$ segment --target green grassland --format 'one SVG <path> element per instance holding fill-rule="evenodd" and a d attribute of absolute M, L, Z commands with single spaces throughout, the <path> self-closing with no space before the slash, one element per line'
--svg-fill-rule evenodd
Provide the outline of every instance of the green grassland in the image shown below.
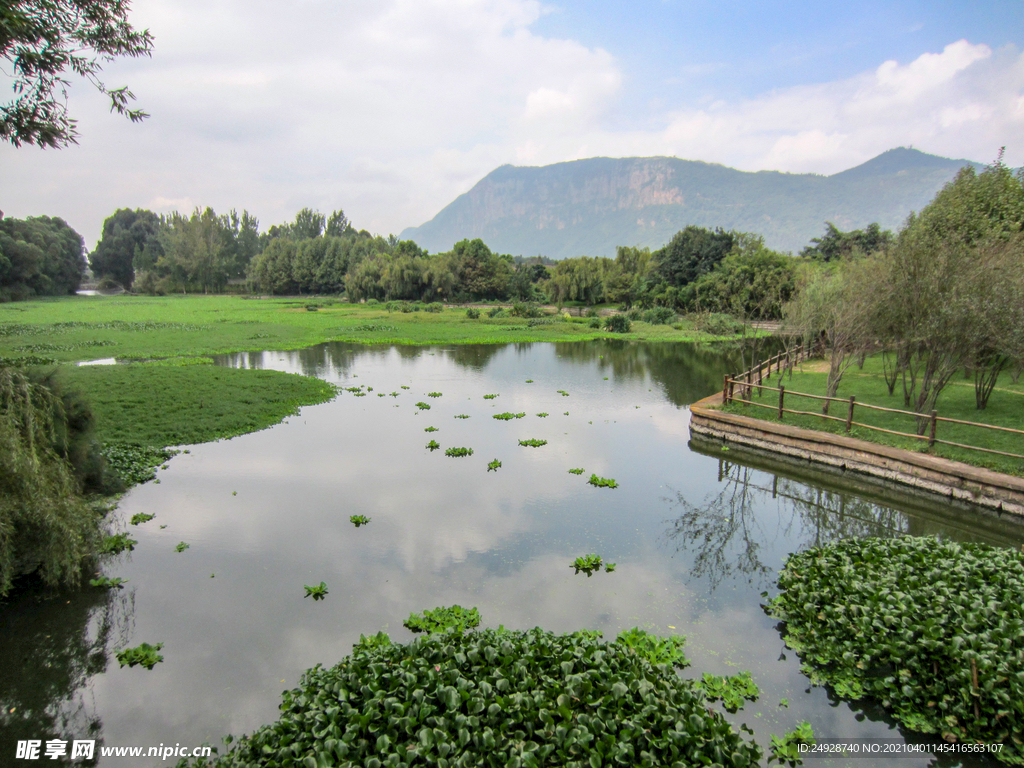
<path fill-rule="evenodd" d="M 1010 374 L 1004 371 L 984 410 L 977 410 L 973 382 L 959 374 L 948 384 L 939 397 L 936 410 L 943 417 L 1024 430 L 1024 377 L 1018 384 L 1012 384 Z M 897 384 L 894 394 L 890 396 L 883 376 L 881 356 L 867 358 L 863 370 L 854 365 L 844 375 L 836 396 L 842 398 L 856 397 L 856 402 L 910 411 L 904 404 L 901 384 Z M 827 373 L 821 361 L 811 360 L 797 367 L 791 376 L 785 375 L 781 380 L 786 389 L 785 408 L 820 413 L 822 401 L 796 396 L 795 392 L 824 395 Z M 937 439 L 1024 455 L 1024 436 L 939 421 L 936 433 Z M 1024 477 L 1024 461 L 970 450 L 937 444 L 929 451 L 936 455 Z M 855 407 L 854 421 L 888 430 L 916 433 L 916 417 Z M 928 451 L 927 441 L 910 437 L 901 437 L 854 425 L 849 435 L 862 439 L 886 445 L 918 451 Z M 784 423 L 846 435 L 845 423 L 816 417 L 785 414 Z M 725 410 L 778 422 L 777 410 L 734 403 Z M 778 405 L 778 392 L 763 389 L 759 396 L 755 387 L 752 401 L 768 405 Z M 841 402 L 832 402 L 829 415 L 846 419 L 848 406 Z M 775 375 L 764 384 L 777 388 L 780 380 Z"/>
<path fill-rule="evenodd" d="M 269 349 L 294 349 L 328 341 L 339 341 L 372 344 L 453 344 L 583 340 L 608 336 L 638 340 L 709 340 L 717 338 L 697 331 L 687 320 L 674 326 L 634 322 L 630 333 L 616 334 L 589 327 L 585 318 L 553 316 L 532 319 L 511 317 L 468 319 L 465 309 L 455 308 L 439 312 L 388 312 L 383 305 L 349 304 L 326 299 L 253 299 L 234 296 L 175 296 L 153 297 L 120 296 L 116 297 L 73 297 L 0 304 L 0 358 L 33 357 L 63 362 L 103 358 L 154 358 L 188 356 Z"/>

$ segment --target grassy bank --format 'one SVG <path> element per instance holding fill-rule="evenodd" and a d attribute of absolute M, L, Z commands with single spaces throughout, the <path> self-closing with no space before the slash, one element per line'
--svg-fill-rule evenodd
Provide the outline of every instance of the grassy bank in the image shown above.
<path fill-rule="evenodd" d="M 252 299 L 228 296 L 102 297 L 67 297 L 0 305 L 0 357 L 34 357 L 64 362 L 104 358 L 149 358 L 202 355 L 269 349 L 293 349 L 333 340 L 372 344 L 453 344 L 583 340 L 608 336 L 639 340 L 699 341 L 718 338 L 697 331 L 690 322 L 676 323 L 680 327 L 634 322 L 630 334 L 613 334 L 589 327 L 587 319 L 487 317 L 486 310 L 479 319 L 469 319 L 464 308 L 446 309 L 442 312 L 388 312 L 383 305 L 352 305 L 327 299 Z"/>
<path fill-rule="evenodd" d="M 959 376 L 949 383 L 940 395 L 936 408 L 938 416 L 1024 430 L 1024 382 L 1013 384 L 1008 373 L 1004 373 L 985 410 L 976 410 L 973 381 Z M 842 379 L 837 396 L 843 398 L 855 397 L 857 402 L 910 411 L 904 404 L 901 384 L 890 397 L 884 378 L 880 355 L 867 359 L 862 370 L 853 365 Z M 824 395 L 828 368 L 819 360 L 809 360 L 781 380 L 786 387 L 785 408 L 821 412 L 821 401 L 799 397 L 794 392 Z M 1024 455 L 1024 438 L 1018 435 L 939 421 L 936 435 L 938 439 Z M 1024 477 L 1024 461 L 980 452 L 936 444 L 930 452 L 943 457 Z M 915 417 L 855 407 L 854 421 L 894 431 L 916 432 Z M 927 441 L 908 437 L 901 437 L 854 425 L 849 434 L 860 439 L 915 451 L 927 451 Z M 784 423 L 846 435 L 845 424 L 812 416 L 784 415 Z M 726 407 L 728 411 L 778 422 L 777 411 L 737 403 Z M 778 392 L 763 390 L 759 396 L 755 388 L 753 402 L 775 405 L 778 401 Z M 832 402 L 829 415 L 846 418 L 847 406 L 840 402 Z M 774 377 L 765 383 L 776 388 L 780 380 Z"/>

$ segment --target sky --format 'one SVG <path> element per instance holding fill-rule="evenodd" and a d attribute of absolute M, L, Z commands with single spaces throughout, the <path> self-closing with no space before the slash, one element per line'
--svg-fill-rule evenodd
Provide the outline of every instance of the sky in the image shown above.
<path fill-rule="evenodd" d="M 422 224 L 500 164 L 543 165 L 588 157 L 672 155 L 752 171 L 768 169 L 828 175 L 859 164 L 895 146 L 909 146 L 937 155 L 990 163 L 1005 145 L 1005 163 L 1024 166 L 1024 0 L 836 2 L 762 0 L 344 0 L 132 0 L 130 16 L 135 28 L 148 28 L 156 39 L 152 57 L 106 63 L 101 79 L 110 87 L 128 86 L 151 117 L 137 125 L 109 112 L 109 103 L 84 81 L 71 85 L 68 112 L 78 120 L 79 145 L 57 150 L 0 145 L 0 209 L 9 217 L 60 216 L 84 236 L 88 250 L 94 248 L 104 220 L 119 208 L 146 208 L 162 214 L 210 206 L 218 213 L 245 209 L 259 218 L 261 229 L 292 219 L 299 209 L 344 210 L 356 227 L 385 235 Z M 9 62 L 0 59 L 0 91 L 10 69 Z"/>

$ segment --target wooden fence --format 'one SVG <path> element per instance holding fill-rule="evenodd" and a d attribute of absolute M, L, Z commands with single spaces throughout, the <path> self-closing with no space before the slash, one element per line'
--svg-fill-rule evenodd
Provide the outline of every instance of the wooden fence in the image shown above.
<path fill-rule="evenodd" d="M 856 402 L 856 397 L 838 398 L 786 390 L 781 381 L 776 388 L 763 383 L 771 379 L 773 372 L 780 376 L 794 365 L 810 356 L 810 350 L 805 344 L 795 350 L 781 352 L 747 371 L 733 376 L 724 376 L 723 403 L 728 404 L 737 400 L 745 404 L 775 410 L 781 422 L 784 418 L 784 414 L 805 415 L 844 423 L 847 434 L 855 426 L 877 431 L 892 435 L 926 441 L 929 447 L 939 444 L 1024 460 L 1024 455 L 939 439 L 936 435 L 938 424 L 942 422 L 1011 433 L 1024 437 L 1024 431 L 1015 429 L 937 416 L 937 411 L 933 410 L 928 415 L 919 413 Z M 857 408 L 905 415 L 914 418 L 919 425 L 922 420 L 927 420 L 925 433 L 895 431 L 853 420 Z M 842 403 L 847 406 L 846 417 L 834 416 L 826 413 L 791 409 L 785 407 L 785 399 L 787 395 L 831 403 Z M 755 403 L 751 398 L 755 389 L 760 397 L 763 391 L 778 392 L 778 404 Z"/>

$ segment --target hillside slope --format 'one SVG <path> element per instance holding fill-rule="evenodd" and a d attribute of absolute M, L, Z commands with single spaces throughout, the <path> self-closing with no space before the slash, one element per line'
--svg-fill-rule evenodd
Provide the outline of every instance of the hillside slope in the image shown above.
<path fill-rule="evenodd" d="M 422 225 L 404 230 L 400 239 L 411 239 L 431 251 L 444 251 L 463 238 L 482 238 L 494 251 L 529 256 L 541 254 L 557 259 L 576 255 L 613 256 L 616 245 L 663 246 L 677 231 L 690 224 L 760 233 L 771 248 L 796 252 L 824 231 L 824 221 L 832 221 L 842 230 L 861 228 L 877 220 L 884 228 L 897 229 L 910 211 L 921 209 L 963 164 L 983 165 L 930 155 L 906 147 L 888 151 L 861 165 L 830 176 L 769 171 L 745 172 L 719 165 L 670 157 L 628 158 L 592 158 L 539 167 L 500 166 Z"/>

